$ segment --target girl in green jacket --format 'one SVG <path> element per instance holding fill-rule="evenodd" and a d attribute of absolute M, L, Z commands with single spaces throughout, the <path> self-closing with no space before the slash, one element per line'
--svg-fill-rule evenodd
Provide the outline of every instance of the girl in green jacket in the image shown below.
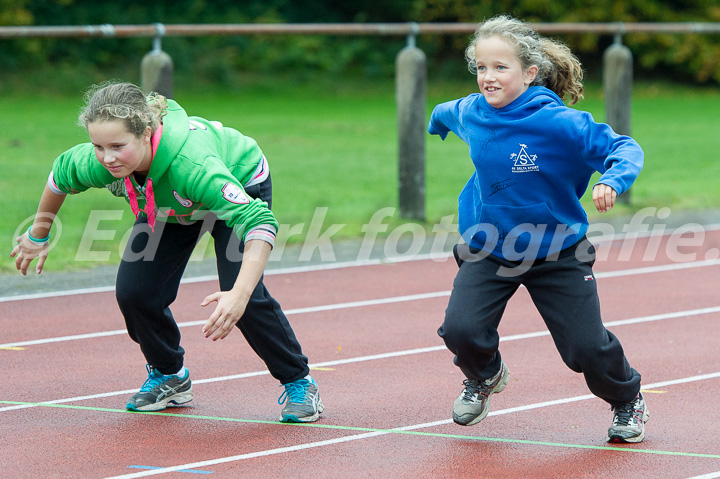
<path fill-rule="evenodd" d="M 189 117 L 177 103 L 158 94 L 145 95 L 137 86 L 127 83 L 109 83 L 91 88 L 86 97 L 87 103 L 78 120 L 86 128 L 91 141 L 71 148 L 55 160 L 33 224 L 18 240 L 12 252 L 18 270 L 25 275 L 31 262 L 37 257 L 36 273 L 41 273 L 49 251 L 49 233 L 55 217 L 68 194 L 76 194 L 91 188 L 104 188 L 128 201 L 136 219 L 118 270 L 116 296 L 131 338 L 139 344 L 147 362 L 148 380 L 126 403 L 129 410 L 156 411 L 164 409 L 168 403 L 183 404 L 194 398 L 189 373 L 184 366 L 184 351 L 180 344 L 180 333 L 169 307 L 176 298 L 183 273 L 194 247 L 207 231 L 214 239 L 220 290 L 207 296 L 201 304 L 218 303 L 202 329 L 206 338 L 224 339 L 236 325 L 273 375 L 286 389 L 278 402 L 285 405 L 280 420 L 286 422 L 316 422 L 323 408 L 317 385 L 309 373 L 308 362 L 281 307 L 264 286 L 262 278 L 279 224 L 271 211 L 272 190 L 268 164 L 256 142 L 233 129 L 199 117 Z"/>

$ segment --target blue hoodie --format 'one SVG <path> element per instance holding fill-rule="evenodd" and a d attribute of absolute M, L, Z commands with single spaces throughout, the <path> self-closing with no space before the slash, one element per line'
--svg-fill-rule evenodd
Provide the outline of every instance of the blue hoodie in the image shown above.
<path fill-rule="evenodd" d="M 428 127 L 429 133 L 438 135 L 444 140 L 451 131 L 468 144 L 475 171 L 459 196 L 459 229 L 464 241 L 473 247 L 509 260 L 529 260 L 548 257 L 574 244 L 583 237 L 589 227 L 587 216 L 579 200 L 585 193 L 592 175 L 596 170 L 602 174 L 598 182 L 612 187 L 619 195 L 628 190 L 642 168 L 644 155 L 639 145 L 630 137 L 616 134 L 608 125 L 595 122 L 589 113 L 567 108 L 556 94 L 544 87 L 531 87 L 512 103 L 499 109 L 490 106 L 480 93 L 435 106 Z"/>

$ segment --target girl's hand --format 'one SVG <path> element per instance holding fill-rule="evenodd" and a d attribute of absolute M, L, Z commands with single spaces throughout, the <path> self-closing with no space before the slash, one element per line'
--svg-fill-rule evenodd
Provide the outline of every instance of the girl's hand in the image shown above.
<path fill-rule="evenodd" d="M 20 271 L 23 275 L 27 275 L 27 270 L 33 260 L 38 257 L 38 261 L 35 270 L 37 274 L 41 274 L 45 262 L 49 252 L 49 245 L 47 242 L 43 243 L 38 243 L 31 241 L 28 237 L 27 232 L 15 239 L 19 244 L 12 250 L 10 257 L 15 259 L 16 269 Z"/>
<path fill-rule="evenodd" d="M 593 187 L 593 202 L 598 212 L 604 213 L 613 208 L 618 193 L 611 187 L 605 184 L 599 183 Z"/>
<path fill-rule="evenodd" d="M 208 296 L 202 301 L 201 306 L 205 306 L 212 302 L 218 302 L 215 310 L 203 327 L 203 333 L 206 338 L 212 336 L 213 341 L 224 338 L 231 332 L 233 327 L 240 319 L 246 310 L 249 300 L 263 273 L 271 250 L 271 245 L 265 241 L 254 239 L 245 243 L 242 266 L 232 289 L 228 291 L 214 293 Z"/>
<path fill-rule="evenodd" d="M 213 341 L 227 337 L 244 313 L 248 303 L 250 295 L 242 295 L 234 290 L 228 291 L 216 292 L 208 296 L 202 301 L 201 306 L 206 306 L 212 302 L 218 302 L 214 311 L 203 327 L 203 333 L 206 338 L 212 337 Z"/>

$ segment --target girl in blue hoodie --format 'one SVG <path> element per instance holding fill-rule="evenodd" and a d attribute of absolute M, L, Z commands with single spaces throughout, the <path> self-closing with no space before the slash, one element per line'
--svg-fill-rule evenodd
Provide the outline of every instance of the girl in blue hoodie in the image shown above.
<path fill-rule="evenodd" d="M 643 151 L 632 138 L 616 134 L 608 125 L 594 122 L 590 114 L 566 107 L 561 99 L 567 96 L 571 105 L 582 98 L 582 67 L 566 46 L 538 35 L 529 25 L 505 15 L 480 23 L 465 53 L 470 70 L 476 74 L 480 92 L 434 107 L 428 130 L 444 139 L 451 131 L 468 144 L 475 170 L 459 196 L 459 229 L 465 243 L 454 248 L 459 267 L 443 325 L 437 331 L 455 357 L 454 362 L 465 375 L 464 388 L 453 407 L 453 420 L 460 425 L 473 425 L 485 418 L 489 410 L 489 396 L 504 390 L 510 376 L 501 358 L 497 329 L 508 300 L 524 284 L 548 328 L 565 365 L 583 374 L 591 392 L 610 404 L 615 415 L 606 440 L 613 442 L 642 442 L 648 413 L 640 387 L 640 374 L 629 365 L 618 339 L 603 326 L 593 269 L 595 250 L 585 236 L 589 225 L 580 201 L 595 170 L 602 175 L 593 188 L 593 203 L 600 213 L 612 208 L 617 196 L 628 190 L 643 166 Z"/>

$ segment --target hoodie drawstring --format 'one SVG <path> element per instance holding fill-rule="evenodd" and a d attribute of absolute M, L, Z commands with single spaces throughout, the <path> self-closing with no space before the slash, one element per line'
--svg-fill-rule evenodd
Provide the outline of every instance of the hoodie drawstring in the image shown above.
<path fill-rule="evenodd" d="M 133 213 L 138 220 L 141 211 L 147 215 L 148 219 L 148 224 L 154 233 L 155 220 L 156 218 L 155 211 L 155 200 L 152 185 L 152 179 L 147 177 L 145 189 L 146 206 L 141 210 L 139 206 L 135 189 L 129 177 L 125 177 L 124 181 L 130 205 Z"/>

